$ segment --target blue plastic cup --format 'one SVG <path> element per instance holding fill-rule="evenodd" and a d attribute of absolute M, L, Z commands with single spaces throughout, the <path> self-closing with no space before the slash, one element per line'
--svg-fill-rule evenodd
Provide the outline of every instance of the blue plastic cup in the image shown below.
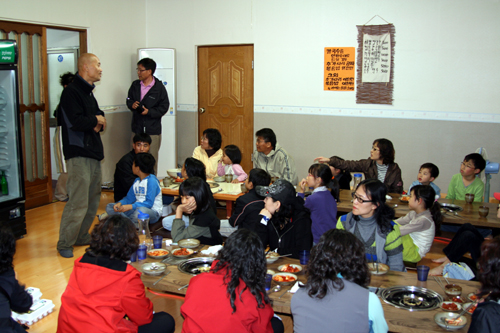
<path fill-rule="evenodd" d="M 154 249 L 160 249 L 162 248 L 162 244 L 163 238 L 161 235 L 154 235 L 153 237 L 153 241 Z"/>
<path fill-rule="evenodd" d="M 420 265 L 418 266 L 417 267 L 417 275 L 418 281 L 427 281 L 428 275 L 430 268 L 429 266 L 424 265 Z"/>
<path fill-rule="evenodd" d="M 303 250 L 299 252 L 299 260 L 301 265 L 307 265 L 307 264 L 309 260 L 310 255 L 310 251 L 308 250 Z"/>
<path fill-rule="evenodd" d="M 137 252 L 137 259 L 140 260 L 145 260 L 147 256 L 147 246 L 145 245 L 139 245 Z"/>
<path fill-rule="evenodd" d="M 265 290 L 268 291 L 271 289 L 272 275 L 270 274 L 266 274 L 265 281 Z"/>

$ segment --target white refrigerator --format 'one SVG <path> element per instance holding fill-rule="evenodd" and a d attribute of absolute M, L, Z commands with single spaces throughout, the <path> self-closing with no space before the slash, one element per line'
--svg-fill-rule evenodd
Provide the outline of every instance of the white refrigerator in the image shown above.
<path fill-rule="evenodd" d="M 176 133 L 176 79 L 175 56 L 175 49 L 169 48 L 140 48 L 138 51 L 138 60 L 148 57 L 152 59 L 156 62 L 157 66 L 154 76 L 161 80 L 166 88 L 170 103 L 169 110 L 162 118 L 162 136 L 158 160 L 157 178 L 161 179 L 167 176 L 167 169 L 177 168 Z"/>

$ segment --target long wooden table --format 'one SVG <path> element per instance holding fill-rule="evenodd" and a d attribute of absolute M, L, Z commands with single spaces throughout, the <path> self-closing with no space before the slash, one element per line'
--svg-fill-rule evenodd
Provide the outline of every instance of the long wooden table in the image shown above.
<path fill-rule="evenodd" d="M 230 194 L 222 192 L 217 192 L 213 194 L 215 200 L 224 201 L 226 202 L 226 206 L 227 216 L 229 217 L 232 215 L 233 205 L 237 198 L 243 195 L 245 193 L 234 194 Z M 178 187 L 174 189 L 166 187 L 161 187 L 162 193 L 164 195 L 178 196 L 179 195 L 179 191 Z"/>
<path fill-rule="evenodd" d="M 411 312 L 407 310 L 397 308 L 381 300 L 383 306 L 385 318 L 391 332 L 441 332 L 445 331 L 434 322 L 434 314 L 443 311 L 439 309 L 428 311 L 417 311 Z M 427 282 L 419 282 L 415 273 L 398 272 L 390 271 L 385 275 L 372 276 L 370 286 L 381 288 L 385 288 L 393 286 L 416 286 L 430 289 L 438 293 L 446 299 L 444 292 L 431 276 Z M 145 286 L 151 289 L 169 293 L 185 295 L 187 288 L 179 289 L 189 283 L 192 275 L 186 274 L 179 271 L 176 265 L 168 265 L 167 268 L 171 273 L 160 281 L 156 286 L 152 284 L 162 276 L 150 276 L 142 274 L 142 280 Z M 292 298 L 292 294 L 287 292 L 292 286 L 282 287 L 280 291 L 269 295 L 272 302 L 273 309 L 278 313 L 291 314 L 290 304 Z M 464 297 L 470 293 L 475 291 L 481 286 L 478 282 L 449 279 L 450 283 L 456 283 L 463 287 L 463 291 L 462 296 Z M 279 259 L 274 263 L 268 265 L 268 269 L 278 272 L 278 266 L 288 263 L 298 264 L 298 260 L 284 257 Z M 160 260 L 148 259 L 131 264 L 139 270 L 141 270 L 141 265 L 147 262 L 157 262 Z M 301 282 L 306 282 L 306 276 L 304 272 L 296 274 Z M 468 328 L 469 324 L 465 328 L 456 332 L 466 332 Z M 468 323 L 470 323 L 471 316 L 467 315 Z M 178 246 L 166 247 L 170 250 Z M 278 297 L 285 292 L 281 299 Z M 275 284 L 274 281 L 271 290 Z"/>
<path fill-rule="evenodd" d="M 474 226 L 492 228 L 500 228 L 500 220 L 497 216 L 497 204 L 489 203 L 480 203 L 466 204 L 465 201 L 460 200 L 440 199 L 439 198 L 438 203 L 451 203 L 459 206 L 463 208 L 463 211 L 459 212 L 457 216 L 448 212 L 443 215 L 443 223 L 450 224 L 459 224 L 470 223 Z M 410 210 L 408 204 L 400 201 L 401 194 L 390 194 L 393 200 L 388 200 L 387 204 L 391 206 L 398 205 L 395 209 L 396 218 L 404 216 L 409 213 Z M 352 199 L 350 190 L 340 190 L 340 201 L 337 205 L 338 212 L 347 213 L 352 211 Z M 485 206 L 489 207 L 489 213 L 486 218 L 480 217 L 478 211 L 479 206 Z"/>

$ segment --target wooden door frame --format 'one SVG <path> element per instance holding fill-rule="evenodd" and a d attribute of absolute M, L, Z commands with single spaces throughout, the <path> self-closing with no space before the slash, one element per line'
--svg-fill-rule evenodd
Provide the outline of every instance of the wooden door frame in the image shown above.
<path fill-rule="evenodd" d="M 200 109 L 199 82 L 199 49 L 203 47 L 204 48 L 232 47 L 243 46 L 252 46 L 254 51 L 255 45 L 252 43 L 241 43 L 239 44 L 235 44 L 197 45 L 196 48 L 196 58 L 197 90 L 196 89 L 197 97 L 197 107 L 196 111 L 197 115 L 196 122 L 197 120 L 197 139 L 196 144 L 199 145 L 202 135 L 203 129 L 201 129 L 200 120 Z M 251 138 L 253 138 L 255 131 L 254 125 L 255 121 L 254 105 L 255 107 L 254 98 L 255 87 L 254 83 L 255 81 L 255 77 L 253 74 L 252 79 L 252 104 L 251 109 L 252 115 L 252 119 Z M 252 72 L 254 69 L 254 64 L 252 59 Z M 250 159 L 253 152 L 253 148 L 250 152 Z"/>
<path fill-rule="evenodd" d="M 20 106 L 19 113 L 19 120 L 21 124 L 23 161 L 25 181 L 24 188 L 26 200 L 26 209 L 37 207 L 46 204 L 51 203 L 52 197 L 51 149 L 50 130 L 50 113 L 47 109 L 48 101 L 48 78 L 47 35 L 46 28 L 70 31 L 75 31 L 79 33 L 80 54 L 87 52 L 87 29 L 81 29 L 69 27 L 58 26 L 2 20 L 0 20 L 0 30 L 2 30 L 7 34 L 13 31 L 18 34 L 25 33 L 39 34 L 41 36 L 40 47 L 40 59 L 42 82 L 40 94 L 43 98 L 43 102 L 39 105 L 33 104 Z M 27 182 L 26 171 L 25 140 L 24 132 L 25 134 L 24 122 L 21 122 L 21 114 L 28 110 L 34 111 L 41 110 L 45 113 L 43 121 L 43 135 L 48 138 L 42 148 L 46 162 L 43 167 L 49 180 L 37 179 L 31 182 Z M 31 198 L 29 194 L 34 194 Z M 20 81 L 20 87 L 23 82 Z M 35 194 L 41 194 L 36 197 Z"/>

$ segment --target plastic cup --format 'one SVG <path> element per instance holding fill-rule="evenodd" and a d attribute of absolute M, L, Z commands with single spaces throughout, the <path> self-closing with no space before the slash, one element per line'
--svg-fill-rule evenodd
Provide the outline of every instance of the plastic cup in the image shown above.
<path fill-rule="evenodd" d="M 301 265 L 307 265 L 307 264 L 309 260 L 310 255 L 310 251 L 308 250 L 303 250 L 299 252 L 299 260 Z"/>
<path fill-rule="evenodd" d="M 136 262 L 137 260 L 137 252 L 138 251 L 134 252 L 131 254 L 130 261 L 132 262 Z"/>
<path fill-rule="evenodd" d="M 485 218 L 488 215 L 489 211 L 489 207 L 485 206 L 481 206 L 478 208 L 478 212 L 480 216 L 481 217 Z"/>
<path fill-rule="evenodd" d="M 233 175 L 229 174 L 226 174 L 225 177 L 225 182 L 227 183 L 231 183 L 233 179 Z"/>
<path fill-rule="evenodd" d="M 266 274 L 265 281 L 265 290 L 268 291 L 271 289 L 272 275 L 270 274 Z"/>
<path fill-rule="evenodd" d="M 418 266 L 417 267 L 417 275 L 418 281 L 427 281 L 428 275 L 430 268 L 429 266 L 424 265 L 420 265 Z"/>
<path fill-rule="evenodd" d="M 143 244 L 140 244 L 137 251 L 137 259 L 140 260 L 145 260 L 147 256 L 147 246 Z"/>
<path fill-rule="evenodd" d="M 162 244 L 163 238 L 161 235 L 154 235 L 153 237 L 153 241 L 154 249 L 160 249 L 162 248 Z"/>

